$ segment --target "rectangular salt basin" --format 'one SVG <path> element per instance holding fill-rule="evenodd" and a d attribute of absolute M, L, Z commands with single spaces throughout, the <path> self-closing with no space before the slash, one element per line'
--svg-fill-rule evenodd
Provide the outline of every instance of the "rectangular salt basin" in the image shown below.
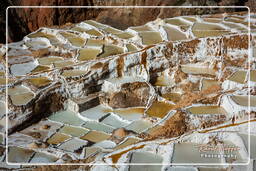
<path fill-rule="evenodd" d="M 140 140 L 140 139 L 133 137 L 128 137 L 128 138 L 124 140 L 124 141 L 119 143 L 114 149 L 114 150 L 118 150 L 126 147 L 130 145 L 134 144 Z"/>
<path fill-rule="evenodd" d="M 125 129 L 133 131 L 137 133 L 140 133 L 149 128 L 153 126 L 154 125 L 150 122 L 149 121 L 137 120 L 138 121 L 133 121 L 132 123 L 125 127 Z"/>
<path fill-rule="evenodd" d="M 98 142 L 106 140 L 109 138 L 110 138 L 111 135 L 109 134 L 103 133 L 105 132 L 95 131 L 91 131 L 85 135 L 79 138 L 81 138 L 81 139 L 97 143 Z"/>
<path fill-rule="evenodd" d="M 27 163 L 35 152 L 32 150 L 22 148 L 18 147 L 14 147 L 12 146 L 8 148 L 8 162 L 15 163 Z"/>
<path fill-rule="evenodd" d="M 63 110 L 65 111 L 61 111 L 53 114 L 47 119 L 54 121 L 67 124 L 75 126 L 79 126 L 85 123 L 85 121 L 84 121 L 78 117 L 77 113 L 67 110 Z"/>
<path fill-rule="evenodd" d="M 244 84 L 247 72 L 248 71 L 237 71 L 231 75 L 228 79 L 228 80 L 236 82 L 242 84 Z"/>
<path fill-rule="evenodd" d="M 105 124 L 95 121 L 90 121 L 86 122 L 86 123 L 82 125 L 82 127 L 92 130 L 105 132 L 106 133 L 112 133 L 115 128 Z"/>
<path fill-rule="evenodd" d="M 60 145 L 58 148 L 66 151 L 74 152 L 79 149 L 87 145 L 88 143 L 88 141 L 85 141 L 77 138 L 73 138 L 73 139 L 67 141 Z"/>
<path fill-rule="evenodd" d="M 142 44 L 146 45 L 150 45 L 158 43 L 162 41 L 163 40 L 159 32 L 151 31 L 146 31 L 144 32 L 140 32 L 139 35 L 140 36 L 142 40 Z"/>
<path fill-rule="evenodd" d="M 221 160 L 218 158 L 209 158 L 201 157 L 201 153 L 203 153 L 199 151 L 199 144 L 191 143 L 175 143 L 174 146 L 174 151 L 172 157 L 172 163 L 221 163 Z"/>
<path fill-rule="evenodd" d="M 194 107 L 190 107 L 187 109 L 190 113 L 195 114 L 223 114 L 223 115 L 227 114 L 227 113 L 224 108 L 223 108 L 219 106 L 192 106 Z"/>
<path fill-rule="evenodd" d="M 4 101 L 0 101 L 0 118 L 2 118 L 6 113 L 6 103 Z"/>
<path fill-rule="evenodd" d="M 78 137 L 83 135 L 89 132 L 89 130 L 81 127 L 78 127 L 66 125 L 60 129 L 59 132 L 59 133 L 63 133 L 71 136 Z"/>
<path fill-rule="evenodd" d="M 201 64 L 201 66 L 198 64 L 188 64 L 186 65 L 181 65 L 181 69 L 184 73 L 193 74 L 206 74 L 215 76 L 216 72 L 214 69 L 210 68 L 207 66 L 202 66 Z"/>
<path fill-rule="evenodd" d="M 144 113 L 145 108 L 129 108 L 125 109 L 116 109 L 112 110 L 110 109 L 105 111 L 108 112 L 112 112 L 118 115 L 122 118 L 126 120 L 136 120 L 141 119 Z"/>
<path fill-rule="evenodd" d="M 59 133 L 58 132 L 56 133 L 47 140 L 47 142 L 48 144 L 57 145 L 61 143 L 62 143 L 72 137 L 70 136 L 65 134 Z"/>
<path fill-rule="evenodd" d="M 101 118 L 107 114 L 109 112 L 105 112 L 109 110 L 110 109 L 103 105 L 98 105 L 98 106 L 91 108 L 80 113 L 81 116 L 89 119 L 96 120 L 97 120 Z"/>
<path fill-rule="evenodd" d="M 146 110 L 146 114 L 152 117 L 164 118 L 169 112 L 173 107 L 174 105 L 164 102 L 160 101 L 154 101 L 147 111 Z"/>
<path fill-rule="evenodd" d="M 123 120 L 119 117 L 117 115 L 113 114 L 110 113 L 99 120 L 100 122 L 105 124 L 108 125 L 109 125 L 115 128 L 119 128 L 127 126 L 130 122 L 125 120 Z"/>
<path fill-rule="evenodd" d="M 157 165 L 143 165 L 143 170 L 153 171 L 157 171 L 161 170 L 162 166 L 161 164 L 163 160 L 164 159 L 160 156 L 153 153 L 145 152 L 133 152 L 131 156 L 130 162 L 133 163 L 138 163 L 144 164 L 142 163 L 155 164 L 159 164 Z M 131 165 L 130 167 L 129 165 L 129 170 L 132 171 L 136 171 L 141 170 L 141 166 L 137 165 Z"/>
<path fill-rule="evenodd" d="M 186 34 L 177 29 L 173 27 L 167 26 L 163 26 L 163 27 L 167 34 L 168 38 L 168 40 L 172 41 L 181 40 L 186 40 L 187 38 Z"/>
<path fill-rule="evenodd" d="M 248 96 L 233 95 L 232 97 L 231 95 L 231 99 L 237 104 L 243 106 L 247 106 L 249 105 L 248 101 L 249 103 L 248 99 L 249 100 Z M 254 107 L 256 106 L 256 96 L 250 96 L 250 104 L 253 108 Z"/>
<path fill-rule="evenodd" d="M 58 159 L 58 158 L 52 155 L 47 154 L 38 152 L 36 152 L 34 156 L 32 158 L 29 163 L 52 163 L 57 161 Z"/>
<path fill-rule="evenodd" d="M 119 54 L 124 53 L 124 48 L 119 46 L 108 44 L 110 45 L 104 45 L 103 48 L 103 53 L 98 56 L 101 58 L 102 58 L 110 56 Z"/>

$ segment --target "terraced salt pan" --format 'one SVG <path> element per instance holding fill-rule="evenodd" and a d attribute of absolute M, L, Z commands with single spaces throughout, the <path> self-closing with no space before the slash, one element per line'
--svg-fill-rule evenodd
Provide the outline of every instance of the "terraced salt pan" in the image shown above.
<path fill-rule="evenodd" d="M 54 67 L 59 68 L 61 68 L 73 65 L 74 63 L 74 61 L 70 60 L 64 60 L 62 61 L 54 62 Z"/>
<path fill-rule="evenodd" d="M 85 135 L 79 138 L 81 138 L 81 139 L 97 143 L 98 142 L 99 142 L 109 139 L 111 135 L 109 134 L 103 133 L 105 132 L 95 131 L 93 130 L 91 131 Z"/>
<path fill-rule="evenodd" d="M 85 120 L 85 121 L 90 120 L 98 120 L 107 114 L 109 113 L 105 111 L 111 110 L 109 108 L 103 105 L 98 105 L 98 106 L 91 108 L 80 113 L 81 118 Z"/>
<path fill-rule="evenodd" d="M 241 71 L 237 71 L 231 75 L 228 79 L 228 80 L 236 82 L 242 84 L 246 83 L 245 82 L 247 71 L 243 71 L 239 70 Z"/>
<path fill-rule="evenodd" d="M 192 27 L 192 31 L 195 37 L 200 38 L 206 37 L 221 36 L 221 35 L 230 33 L 230 31 L 223 27 L 217 24 L 207 23 L 202 23 L 196 22 Z"/>
<path fill-rule="evenodd" d="M 58 132 L 56 133 L 47 140 L 47 142 L 48 144 L 57 145 L 61 143 L 62 143 L 72 137 L 70 136 L 65 134 L 59 133 Z"/>
<path fill-rule="evenodd" d="M 53 163 L 57 161 L 58 159 L 56 156 L 48 154 L 38 152 L 37 151 L 29 162 L 30 163 Z"/>
<path fill-rule="evenodd" d="M 61 133 L 63 133 L 71 136 L 78 137 L 83 135 L 89 132 L 89 130 L 81 127 L 78 127 L 66 125 L 65 126 L 61 128 L 58 132 Z"/>
<path fill-rule="evenodd" d="M 153 31 L 146 31 L 142 32 L 139 32 L 139 36 L 140 36 L 142 40 L 142 44 L 146 45 L 150 45 L 158 43 L 162 41 L 163 41 L 163 40 L 159 32 Z"/>
<path fill-rule="evenodd" d="M 103 29 L 108 26 L 105 25 L 92 20 L 87 20 L 83 22 L 90 25 L 91 25 L 97 28 Z"/>
<path fill-rule="evenodd" d="M 37 31 L 37 32 L 29 34 L 27 37 L 31 38 L 35 38 L 42 37 L 46 38 L 50 40 L 51 44 L 59 44 L 59 40 L 57 39 L 55 35 L 49 34 L 41 31 Z"/>
<path fill-rule="evenodd" d="M 215 76 L 216 75 L 216 71 L 212 68 L 211 68 L 208 66 L 206 66 L 198 64 L 188 64 L 186 65 L 181 65 L 181 69 L 184 73 L 193 74 L 204 74 L 211 75 Z"/>
<path fill-rule="evenodd" d="M 8 93 L 10 97 L 13 104 L 17 106 L 25 105 L 32 100 L 35 96 L 35 94 L 27 87 L 20 85 L 22 86 L 16 86 L 12 88 L 10 88 L 8 89 Z"/>
<path fill-rule="evenodd" d="M 95 121 L 90 121 L 86 122 L 86 123 L 82 125 L 82 127 L 92 130 L 105 132 L 106 133 L 112 133 L 115 128 L 105 124 Z"/>
<path fill-rule="evenodd" d="M 13 163 L 28 163 L 28 162 L 34 153 L 34 151 L 18 147 L 14 147 L 12 146 L 8 148 L 8 162 Z"/>
<path fill-rule="evenodd" d="M 129 39 L 134 37 L 136 35 L 131 34 L 133 33 L 126 32 L 122 32 L 114 35 L 116 35 L 116 36 L 122 39 Z"/>
<path fill-rule="evenodd" d="M 79 149 L 87 145 L 88 143 L 88 141 L 85 141 L 77 138 L 73 138 L 69 140 L 60 145 L 58 148 L 66 151 L 74 152 Z"/>
<path fill-rule="evenodd" d="M 124 53 L 124 48 L 119 46 L 114 45 L 110 45 L 111 44 L 107 45 L 104 45 L 103 48 L 103 53 L 98 56 L 101 58 L 102 58 L 110 56 L 119 54 Z"/>
<path fill-rule="evenodd" d="M 64 70 L 62 74 L 61 75 L 67 78 L 70 77 L 78 77 L 86 74 L 87 73 L 89 72 L 85 70 L 80 70 L 74 69 L 72 70 Z"/>
<path fill-rule="evenodd" d="M 96 59 L 96 58 L 101 52 L 101 50 L 96 48 L 83 48 L 85 49 L 80 49 L 79 51 L 78 60 L 81 61 L 91 60 Z"/>
<path fill-rule="evenodd" d="M 27 79 L 27 81 L 36 87 L 40 88 L 48 85 L 53 81 L 51 80 L 47 77 L 33 77 L 35 78 L 31 78 Z"/>
<path fill-rule="evenodd" d="M 249 100 L 248 96 L 240 96 L 236 95 L 238 96 L 231 96 L 231 99 L 237 104 L 243 106 L 248 106 L 249 104 Z M 256 107 L 256 96 L 250 96 L 250 104 L 252 107 Z"/>
<path fill-rule="evenodd" d="M 49 48 L 51 45 L 50 41 L 46 38 L 32 38 L 30 39 L 25 42 L 26 46 L 27 46 L 32 49 L 35 50 L 47 48 Z"/>
<path fill-rule="evenodd" d="M 146 112 L 146 114 L 150 116 L 150 117 L 154 117 L 163 118 L 168 114 L 173 107 L 174 105 L 164 102 L 160 101 L 154 101 L 151 106 L 150 106 Z"/>
<path fill-rule="evenodd" d="M 112 112 L 116 114 L 122 118 L 126 120 L 137 120 L 141 119 L 144 113 L 145 109 L 146 108 L 128 108 L 126 109 L 117 109 L 111 110 L 113 109 L 106 110 L 106 112 Z"/>
<path fill-rule="evenodd" d="M 38 60 L 39 64 L 44 65 L 50 65 L 57 61 L 61 61 L 64 59 L 61 57 L 50 56 L 48 57 L 44 57 L 38 58 Z"/>
<path fill-rule="evenodd" d="M 50 66 L 42 65 L 38 65 L 38 66 L 34 68 L 31 72 L 31 74 L 36 74 L 37 73 L 49 71 L 51 68 Z"/>
<path fill-rule="evenodd" d="M 118 150 L 126 147 L 136 143 L 139 141 L 140 141 L 140 139 L 135 137 L 129 137 L 127 138 L 118 144 L 114 149 L 114 150 Z"/>
<path fill-rule="evenodd" d="M 77 35 L 72 33 L 66 32 L 60 32 L 61 35 L 67 39 L 68 39 L 69 42 L 73 45 L 79 47 L 83 46 L 85 44 L 86 40 L 80 36 Z"/>
<path fill-rule="evenodd" d="M 128 50 L 128 52 L 138 51 L 139 50 L 134 44 L 130 43 L 126 45 L 126 47 Z"/>
<path fill-rule="evenodd" d="M 153 126 L 154 125 L 150 122 L 149 121 L 137 120 L 138 121 L 134 121 L 130 124 L 125 127 L 125 129 L 133 131 L 137 133 L 140 133 L 149 128 Z"/>
<path fill-rule="evenodd" d="M 121 128 L 127 126 L 130 122 L 126 120 L 124 120 L 117 115 L 110 113 L 106 115 L 99 119 L 101 120 L 98 120 L 102 123 L 107 124 L 105 125 L 109 125 L 115 128 Z"/>
<path fill-rule="evenodd" d="M 15 64 L 11 65 L 10 70 L 11 70 L 11 74 L 15 76 L 23 76 L 29 73 L 35 69 L 38 65 L 38 62 L 36 61 L 32 61 L 30 62 L 18 64 Z"/>
<path fill-rule="evenodd" d="M 223 114 L 223 115 L 227 114 L 227 113 L 224 108 L 223 108 L 219 106 L 191 106 L 193 107 L 189 107 L 187 110 L 192 114 Z"/>
<path fill-rule="evenodd" d="M 180 40 L 184 40 L 188 39 L 187 35 L 181 31 L 173 27 L 166 25 L 167 26 L 163 26 L 163 27 L 167 34 L 168 38 L 168 40 L 173 41 Z"/>
<path fill-rule="evenodd" d="M 58 122 L 67 124 L 75 126 L 80 126 L 86 122 L 81 119 L 80 119 L 77 113 L 67 110 L 63 110 L 65 111 L 60 111 L 55 113 L 50 116 L 49 115 L 49 120 L 55 121 Z"/>

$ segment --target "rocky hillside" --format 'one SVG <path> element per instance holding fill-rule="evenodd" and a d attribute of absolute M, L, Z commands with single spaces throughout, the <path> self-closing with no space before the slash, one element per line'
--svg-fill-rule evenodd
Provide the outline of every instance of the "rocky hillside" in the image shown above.
<path fill-rule="evenodd" d="M 30 8 L 28 9 L 9 9 L 9 42 L 18 41 L 31 32 L 36 30 L 40 27 L 50 27 L 54 25 L 58 26 L 63 25 L 69 22 L 73 23 L 77 23 L 87 19 L 93 19 L 102 23 L 107 24 L 120 29 L 125 29 L 130 26 L 142 25 L 159 17 L 164 18 L 192 14 L 202 14 L 205 12 L 209 13 L 224 12 L 224 9 L 167 9 L 169 10 L 151 8 L 151 9 L 103 9 L 72 9 L 68 8 L 64 9 L 42 9 Z M 155 1 L 147 0 L 127 0 L 111 0 L 107 1 L 97 0 L 75 0 L 71 1 L 67 0 L 36 0 L 38 1 L 30 0 L 8 0 L 0 2 L 1 9 L 0 16 L 0 32 L 5 33 L 5 10 L 7 6 L 135 6 L 153 6 L 151 5 L 160 6 L 192 6 L 190 5 L 199 6 L 213 6 L 222 5 L 227 6 L 244 5 L 248 5 L 255 8 L 255 0 L 249 0 L 249 3 L 242 0 L 213 0 L 215 1 L 205 0 L 196 1 L 190 0 L 153 0 Z M 225 9 L 226 12 L 243 11 L 247 9 Z M 0 37 L 0 43 L 5 43 L 5 34 L 1 34 Z"/>

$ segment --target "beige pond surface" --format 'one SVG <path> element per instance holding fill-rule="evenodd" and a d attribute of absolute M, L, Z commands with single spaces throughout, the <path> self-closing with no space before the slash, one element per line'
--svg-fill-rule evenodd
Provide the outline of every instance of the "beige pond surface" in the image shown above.
<path fill-rule="evenodd" d="M 118 34 L 122 33 L 122 31 L 112 27 L 107 27 L 103 29 L 105 31 L 112 34 Z"/>
<path fill-rule="evenodd" d="M 248 100 L 249 100 L 248 96 L 244 96 L 234 95 L 235 96 L 231 96 L 231 99 L 236 103 L 242 106 L 247 106 L 249 105 Z M 250 96 L 250 104 L 252 107 L 256 107 L 256 96 Z"/>
<path fill-rule="evenodd" d="M 10 97 L 13 104 L 17 106 L 25 105 L 33 99 L 35 95 L 30 89 L 24 86 L 15 86 L 17 87 L 10 88 L 8 89 L 8 93 Z"/>
<path fill-rule="evenodd" d="M 228 79 L 228 80 L 243 84 L 245 81 L 246 76 L 247 72 L 248 71 L 237 71 L 231 75 Z"/>
<path fill-rule="evenodd" d="M 43 37 L 49 39 L 52 44 L 58 44 L 59 42 L 55 35 L 49 34 L 39 31 L 40 32 L 33 33 L 27 36 L 30 38 L 32 38 Z"/>
<path fill-rule="evenodd" d="M 133 44 L 131 43 L 127 44 L 126 43 L 126 48 L 127 48 L 129 52 L 136 51 L 140 50 Z"/>
<path fill-rule="evenodd" d="M 52 163 L 57 161 L 58 159 L 58 158 L 52 155 L 47 154 L 43 153 L 41 153 L 37 152 L 30 161 L 29 163 Z"/>
<path fill-rule="evenodd" d="M 151 117 L 157 117 L 162 118 L 166 116 L 173 107 L 174 105 L 159 101 L 154 101 L 147 111 L 146 110 L 146 114 L 147 114 Z"/>
<path fill-rule="evenodd" d="M 186 34 L 177 29 L 173 27 L 167 26 L 163 26 L 163 27 L 167 34 L 168 38 L 168 40 L 174 41 L 179 40 L 186 40 L 187 38 Z"/>
<path fill-rule="evenodd" d="M 204 21 L 212 23 L 219 23 L 223 21 L 223 19 L 221 18 L 203 18 L 203 22 Z"/>
<path fill-rule="evenodd" d="M 161 75 L 157 77 L 156 82 L 155 81 L 154 86 L 169 86 L 173 85 L 174 82 L 172 78 L 171 80 L 171 77 L 167 74 L 162 73 Z"/>
<path fill-rule="evenodd" d="M 159 32 L 151 31 L 145 31 L 143 32 L 139 32 L 139 36 L 141 37 L 142 41 L 143 44 L 145 45 L 149 45 L 158 43 L 162 41 L 162 38 Z"/>
<path fill-rule="evenodd" d="M 96 59 L 97 55 L 101 53 L 101 49 L 93 48 L 83 48 L 85 49 L 80 49 L 79 51 L 78 60 L 83 61 Z"/>
<path fill-rule="evenodd" d="M 78 137 L 83 135 L 89 132 L 89 130 L 84 128 L 72 126 L 66 125 L 60 129 L 59 132 L 59 133 L 63 133 L 71 136 Z"/>
<path fill-rule="evenodd" d="M 100 55 L 99 56 L 100 58 L 109 56 L 114 55 L 115 55 L 119 54 L 124 53 L 124 48 L 120 47 L 121 46 L 111 45 L 104 45 L 103 48 L 103 53 Z"/>
<path fill-rule="evenodd" d="M 65 77 L 75 77 L 85 75 L 88 71 L 83 70 L 79 70 L 73 69 L 75 70 L 64 70 L 62 74 L 61 75 Z"/>
<path fill-rule="evenodd" d="M 59 133 L 58 132 L 56 133 L 47 140 L 47 143 L 50 144 L 57 145 L 65 141 L 70 138 L 72 137 L 70 136 L 65 134 Z"/>
<path fill-rule="evenodd" d="M 36 68 L 31 71 L 31 73 L 35 74 L 33 73 L 35 73 L 47 71 L 51 69 L 51 67 L 44 65 L 38 65 Z"/>
<path fill-rule="evenodd" d="M 135 35 L 132 34 L 128 32 L 123 32 L 121 33 L 115 34 L 116 36 L 122 39 L 129 39 L 135 36 Z"/>
<path fill-rule="evenodd" d="M 73 45 L 79 47 L 83 46 L 85 44 L 86 40 L 81 37 L 80 37 L 77 35 L 72 33 L 66 32 L 60 32 L 61 35 L 67 39 L 68 39 L 69 42 Z"/>
<path fill-rule="evenodd" d="M 174 147 L 174 151 L 172 159 L 172 163 L 221 163 L 221 160 L 218 158 L 211 158 L 201 157 L 201 153 L 198 146 L 199 146 L 199 144 L 191 143 L 175 143 Z M 214 152 L 210 152 L 213 153 L 214 155 Z"/>
<path fill-rule="evenodd" d="M 74 64 L 74 61 L 70 60 L 66 60 L 62 61 L 54 62 L 54 67 L 59 68 L 61 68 L 69 66 Z"/>
<path fill-rule="evenodd" d="M 96 36 L 103 36 L 103 34 L 99 31 L 95 29 L 87 29 L 77 26 L 75 27 L 73 27 L 72 30 L 80 32 L 84 32 L 91 35 Z"/>
<path fill-rule="evenodd" d="M 205 90 L 210 88 L 210 87 L 219 85 L 219 82 L 217 80 L 203 79 L 202 82 L 202 86 L 201 90 Z"/>
<path fill-rule="evenodd" d="M 193 74 L 206 74 L 215 76 L 216 72 L 215 70 L 206 66 L 201 66 L 198 64 L 189 64 L 185 65 L 181 65 L 181 69 L 184 73 Z"/>
<path fill-rule="evenodd" d="M 85 135 L 81 137 L 80 138 L 84 140 L 87 140 L 93 142 L 98 142 L 106 140 L 109 138 L 110 138 L 111 135 L 109 134 L 103 133 L 105 132 L 95 131 L 93 130 L 91 131 Z"/>
<path fill-rule="evenodd" d="M 84 121 L 78 117 L 77 113 L 71 112 L 73 111 L 65 110 L 64 111 L 60 111 L 51 115 L 48 119 L 52 121 L 54 121 L 62 123 L 71 125 L 75 126 L 79 126 L 85 123 L 85 121 Z"/>
<path fill-rule="evenodd" d="M 86 46 L 98 46 L 96 47 L 101 46 L 102 46 L 107 43 L 107 41 L 102 39 L 87 39 Z"/>
<path fill-rule="evenodd" d="M 114 150 L 118 150 L 126 147 L 130 145 L 134 144 L 140 140 L 138 138 L 130 137 L 128 138 L 119 144 L 114 148 Z"/>
<path fill-rule="evenodd" d="M 195 36 L 199 38 L 204 37 L 220 36 L 224 34 L 228 34 L 230 31 L 227 30 L 219 25 L 215 24 L 203 23 L 196 22 L 198 23 L 194 23 L 193 28 L 192 26 L 192 31 Z"/>
<path fill-rule="evenodd" d="M 191 24 L 182 20 L 183 19 L 177 18 L 169 18 L 171 19 L 166 19 L 165 22 L 172 25 L 181 26 L 190 26 Z"/>
<path fill-rule="evenodd" d="M 142 115 L 144 114 L 145 108 L 128 108 L 126 109 L 117 109 L 113 110 L 109 109 L 104 110 L 104 112 L 109 113 L 107 112 L 112 112 L 120 116 L 124 119 L 130 120 L 134 120 L 141 119 Z"/>
<path fill-rule="evenodd" d="M 8 148 L 8 162 L 15 163 L 27 163 L 34 153 L 34 151 L 18 147 L 12 147 L 12 146 Z"/>
<path fill-rule="evenodd" d="M 250 73 L 250 81 L 255 82 L 256 82 L 256 70 L 251 70 Z"/>
<path fill-rule="evenodd" d="M 64 59 L 61 57 L 41 57 L 43 58 L 38 58 L 38 60 L 39 64 L 44 65 L 48 65 L 52 64 L 57 61 L 61 61 Z"/>
<path fill-rule="evenodd" d="M 187 109 L 187 110 L 193 114 L 227 114 L 227 113 L 224 108 L 223 108 L 219 106 L 194 106 Z"/>
<path fill-rule="evenodd" d="M 39 88 L 42 87 L 49 85 L 52 81 L 53 80 L 51 80 L 47 77 L 34 77 L 36 78 L 31 78 L 27 80 L 33 85 Z"/>

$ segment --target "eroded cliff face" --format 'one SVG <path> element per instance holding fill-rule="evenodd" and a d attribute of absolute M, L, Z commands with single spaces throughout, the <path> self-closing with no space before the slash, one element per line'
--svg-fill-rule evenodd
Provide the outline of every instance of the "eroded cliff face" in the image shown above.
<path fill-rule="evenodd" d="M 9 41 L 19 41 L 27 34 L 36 30 L 41 27 L 51 27 L 54 25 L 59 26 L 70 22 L 73 23 L 77 23 L 84 20 L 93 19 L 102 23 L 107 24 L 120 29 L 125 29 L 132 25 L 134 26 L 144 24 L 157 18 L 164 18 L 184 15 L 193 14 L 197 14 L 223 12 L 233 12 L 237 10 L 247 10 L 245 9 L 180 9 L 182 8 L 164 9 L 149 8 L 141 9 L 136 8 L 130 9 L 119 8 L 103 9 L 89 9 L 75 8 L 77 9 L 64 8 L 60 9 L 56 8 L 55 9 L 51 8 L 43 9 L 30 8 L 28 9 L 9 9 Z M 73 1 L 63 0 L 57 0 L 53 1 L 49 0 L 39 0 L 35 1 L 31 0 L 23 0 L 19 1 L 13 0 L 9 0 L 5 2 L 1 2 L 1 31 L 5 34 L 5 8 L 12 5 L 19 6 L 179 6 L 184 5 L 191 6 L 189 5 L 206 6 L 216 6 L 222 2 L 205 0 L 198 1 L 186 0 L 153 0 L 155 1 L 147 0 L 143 1 L 139 0 L 128 1 L 118 0 L 109 1 L 95 0 L 77 0 Z M 226 1 L 221 4 L 223 5 L 244 5 L 245 1 L 234 0 L 236 1 Z M 5 43 L 5 36 L 1 34 L 0 42 Z"/>

